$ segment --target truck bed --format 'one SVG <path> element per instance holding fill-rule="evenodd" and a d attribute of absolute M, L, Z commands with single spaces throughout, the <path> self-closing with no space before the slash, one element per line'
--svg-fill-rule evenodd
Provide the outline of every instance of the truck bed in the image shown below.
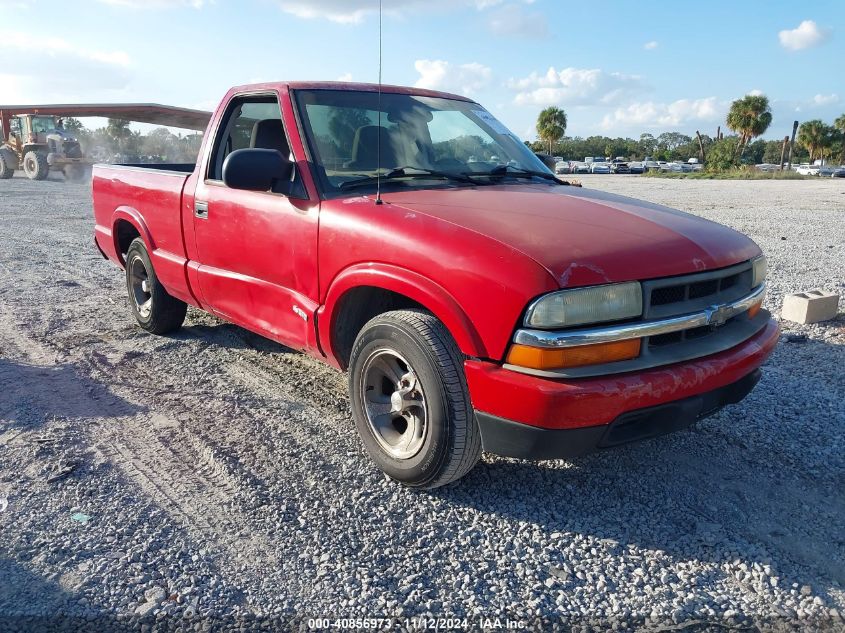
<path fill-rule="evenodd" d="M 186 181 L 193 171 L 195 165 L 181 164 L 108 165 L 98 164 L 93 167 L 93 192 L 96 240 L 104 255 L 122 266 L 123 254 L 128 246 L 127 233 L 133 225 L 140 227 L 141 236 L 145 242 L 157 275 L 171 294 L 191 304 L 196 304 L 196 300 L 190 292 L 186 276 L 187 253 L 182 235 L 182 192 Z M 128 221 L 124 224 L 120 223 L 122 218 Z"/>

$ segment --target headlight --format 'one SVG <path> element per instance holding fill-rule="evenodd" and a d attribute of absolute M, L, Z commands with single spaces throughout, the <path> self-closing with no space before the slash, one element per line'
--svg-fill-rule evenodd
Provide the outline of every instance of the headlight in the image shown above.
<path fill-rule="evenodd" d="M 622 283 L 560 291 L 541 297 L 529 306 L 524 322 L 526 326 L 538 328 L 556 328 L 626 319 L 641 316 L 642 312 L 642 290 L 639 282 Z"/>
<path fill-rule="evenodd" d="M 752 261 L 753 269 L 752 288 L 756 288 L 765 281 L 767 273 L 767 261 L 765 256 L 761 255 Z"/>

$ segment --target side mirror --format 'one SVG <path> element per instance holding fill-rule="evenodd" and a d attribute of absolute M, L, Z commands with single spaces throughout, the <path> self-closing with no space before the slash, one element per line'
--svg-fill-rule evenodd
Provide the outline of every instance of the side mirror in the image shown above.
<path fill-rule="evenodd" d="M 272 191 L 288 195 L 292 187 L 291 179 L 294 164 L 277 150 L 263 149 L 241 149 L 233 152 L 226 157 L 223 166 L 223 182 L 232 189 L 255 191 Z"/>
<path fill-rule="evenodd" d="M 549 168 L 552 173 L 554 173 L 556 168 L 556 163 L 555 159 L 551 155 L 543 153 L 534 153 L 546 167 Z"/>

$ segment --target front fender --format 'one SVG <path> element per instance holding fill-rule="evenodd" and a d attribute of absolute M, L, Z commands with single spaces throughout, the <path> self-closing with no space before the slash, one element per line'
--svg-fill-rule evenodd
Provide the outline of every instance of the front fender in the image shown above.
<path fill-rule="evenodd" d="M 336 309 L 345 293 L 359 287 L 376 287 L 403 295 L 422 305 L 439 319 L 451 333 L 462 353 L 469 357 L 482 358 L 488 357 L 483 341 L 470 319 L 455 299 L 440 285 L 418 273 L 389 264 L 368 263 L 354 265 L 344 270 L 335 277 L 329 288 L 323 305 L 318 311 L 318 330 L 320 346 L 334 365 L 339 366 L 331 335 L 335 325 Z"/>

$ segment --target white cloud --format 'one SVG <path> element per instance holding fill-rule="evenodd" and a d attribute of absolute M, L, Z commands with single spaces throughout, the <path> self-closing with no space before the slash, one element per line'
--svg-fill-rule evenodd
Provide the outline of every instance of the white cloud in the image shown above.
<path fill-rule="evenodd" d="M 751 89 L 747 94 L 747 95 L 752 96 L 760 96 L 764 95 L 763 91 L 759 89 Z"/>
<path fill-rule="evenodd" d="M 517 4 L 509 4 L 493 12 L 488 22 L 490 29 L 494 34 L 504 36 L 513 36 L 531 38 L 543 38 L 549 35 L 549 25 L 546 16 L 539 12 L 533 11 L 527 11 L 521 6 Z"/>
<path fill-rule="evenodd" d="M 818 26 L 815 21 L 809 20 L 804 20 L 794 29 L 780 31 L 778 35 L 780 43 L 784 48 L 794 51 L 801 50 L 816 46 L 824 42 L 830 35 L 830 29 Z"/>
<path fill-rule="evenodd" d="M 727 109 L 727 104 L 714 97 L 709 97 L 698 99 L 682 99 L 670 103 L 642 102 L 636 102 L 619 108 L 604 117 L 601 124 L 603 129 L 656 129 L 677 128 L 696 123 L 705 122 L 714 122 L 723 118 Z"/>
<path fill-rule="evenodd" d="M 813 104 L 820 106 L 832 105 L 838 103 L 840 100 L 838 95 L 836 94 L 825 95 L 821 94 L 816 94 L 813 99 Z"/>
<path fill-rule="evenodd" d="M 304 19 L 324 18 L 337 23 L 354 24 L 362 22 L 367 15 L 378 13 L 379 0 L 278 0 L 279 5 L 283 11 Z M 420 8 L 427 10 L 438 9 L 444 10 L 460 6 L 475 8 L 480 11 L 504 4 L 506 0 L 385 0 L 383 4 L 384 13 L 388 15 L 399 15 L 409 9 Z M 533 4 L 534 0 L 518 0 L 525 4 Z"/>
<path fill-rule="evenodd" d="M 415 85 L 416 87 L 457 93 L 469 95 L 487 86 L 492 78 L 492 70 L 488 67 L 478 63 L 468 63 L 460 65 L 454 65 L 449 62 L 441 60 L 416 60 L 415 67 L 420 76 Z"/>
<path fill-rule="evenodd" d="M 522 105 L 535 105 L 539 106 L 556 105 L 570 106 L 581 105 L 613 105 L 624 98 L 643 91 L 645 87 L 641 77 L 614 72 L 610 73 L 600 69 L 565 68 L 559 71 L 552 67 L 543 75 L 533 73 L 526 78 L 509 80 L 507 86 L 516 92 L 515 103 Z"/>
<path fill-rule="evenodd" d="M 644 44 L 643 47 L 646 50 L 654 50 L 658 48 L 659 44 L 657 41 L 653 40 Z"/>
<path fill-rule="evenodd" d="M 16 100 L 55 100 L 65 95 L 69 96 L 86 95 L 91 91 L 104 90 L 118 90 L 126 87 L 130 79 L 131 59 L 125 52 L 102 50 L 80 46 L 63 39 L 40 34 L 8 33 L 0 40 L 0 58 L 15 59 L 14 64 L 4 66 L 0 71 L 4 88 L 4 101 L 11 100 L 13 94 Z"/>
<path fill-rule="evenodd" d="M 337 78 L 337 81 L 344 82 L 351 82 L 353 81 L 353 77 L 352 73 L 348 72 L 341 75 Z"/>

